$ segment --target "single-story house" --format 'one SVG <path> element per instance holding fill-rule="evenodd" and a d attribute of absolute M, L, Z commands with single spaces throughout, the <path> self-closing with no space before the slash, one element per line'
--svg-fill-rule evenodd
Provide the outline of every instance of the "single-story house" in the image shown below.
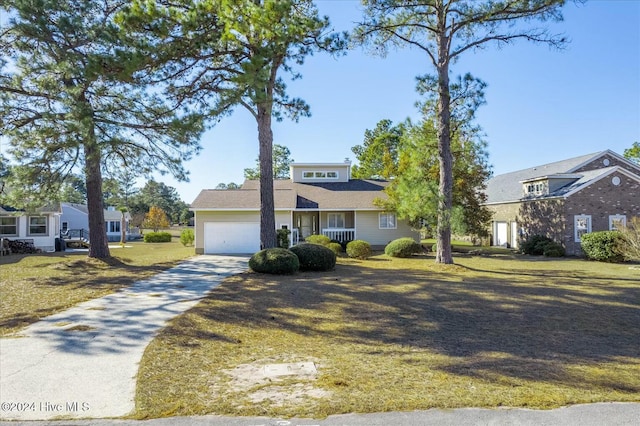
<path fill-rule="evenodd" d="M 598 152 L 495 176 L 488 181 L 486 191 L 488 198 L 486 204 L 494 213 L 491 227 L 492 245 L 518 247 L 520 241 L 532 235 L 540 234 L 551 238 L 564 246 L 568 255 L 581 255 L 581 235 L 591 232 L 617 229 L 625 224 L 630 217 L 640 216 L 640 166 L 609 150 Z"/>
<path fill-rule="evenodd" d="M 388 185 L 388 181 L 350 179 L 351 162 L 339 163 L 293 163 L 290 167 L 290 179 L 274 181 L 274 197 L 276 229 L 291 229 L 292 245 L 311 235 L 322 234 L 334 240 L 346 242 L 358 239 L 367 241 L 375 248 L 382 248 L 392 240 L 402 237 L 410 237 L 418 240 L 420 235 L 405 222 L 398 219 L 395 213 L 386 211 L 375 205 L 374 199 L 387 197 L 383 189 Z M 246 180 L 239 190 L 202 190 L 190 206 L 195 218 L 195 249 L 197 254 L 236 253 L 254 253 L 260 250 L 260 203 L 259 180 Z"/>
<path fill-rule="evenodd" d="M 17 209 L 7 206 L 0 206 L 0 238 L 12 240 L 24 240 L 30 242 L 37 248 L 43 251 L 54 251 L 56 248 L 56 240 L 59 236 L 61 210 L 59 205 L 52 205 L 38 209 L 33 212 L 29 212 Z"/>
<path fill-rule="evenodd" d="M 60 204 L 62 210 L 60 231 L 62 236 L 72 236 L 75 238 L 84 238 L 88 240 L 88 231 L 89 227 L 88 212 L 88 207 L 84 204 L 70 203 L 64 202 Z M 120 241 L 121 237 L 121 225 L 122 213 L 113 207 L 110 207 L 104 210 L 104 215 L 108 241 Z M 125 228 L 127 240 L 139 238 L 139 230 L 136 228 L 130 228 L 129 224 L 131 219 L 130 212 L 125 212 Z"/>

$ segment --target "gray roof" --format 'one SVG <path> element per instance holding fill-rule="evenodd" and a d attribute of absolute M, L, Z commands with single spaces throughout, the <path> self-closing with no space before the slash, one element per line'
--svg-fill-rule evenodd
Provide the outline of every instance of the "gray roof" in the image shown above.
<path fill-rule="evenodd" d="M 574 178 L 568 184 L 554 191 L 547 195 L 534 198 L 550 198 L 564 196 L 590 184 L 603 175 L 608 173 L 616 167 L 598 167 L 591 170 L 576 171 L 582 168 L 606 154 L 617 158 L 622 162 L 629 165 L 631 173 L 637 173 L 638 167 L 614 152 L 606 150 L 560 161 L 528 168 L 496 176 L 488 180 L 486 190 L 488 204 L 515 202 L 525 199 L 523 192 L 523 182 L 547 176 L 560 175 Z"/>
<path fill-rule="evenodd" d="M 388 185 L 388 181 L 374 180 L 351 180 L 347 182 L 315 183 L 316 184 L 295 183 L 290 180 L 274 180 L 274 203 L 276 209 L 285 210 L 308 209 L 336 210 L 343 209 L 353 210 L 364 209 L 377 209 L 373 201 L 377 198 L 387 198 L 382 190 Z M 191 210 L 256 210 L 260 209 L 259 180 L 247 180 L 239 190 L 202 190 L 191 205 Z"/>

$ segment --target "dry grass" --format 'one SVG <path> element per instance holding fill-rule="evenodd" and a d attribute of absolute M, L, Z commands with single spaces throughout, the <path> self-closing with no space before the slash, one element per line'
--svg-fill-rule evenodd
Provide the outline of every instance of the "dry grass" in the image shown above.
<path fill-rule="evenodd" d="M 545 408 L 600 401 L 640 401 L 640 274 L 627 266 L 586 262 L 574 259 L 554 260 L 505 256 L 456 258 L 457 265 L 441 266 L 423 258 L 395 259 L 379 256 L 366 261 L 342 259 L 331 273 L 306 273 L 279 277 L 248 273 L 229 278 L 194 309 L 175 319 L 147 348 L 139 373 L 137 393 L 137 416 L 142 418 L 175 415 L 217 414 L 320 417 L 338 413 L 466 407 L 495 407 L 500 406 Z M 233 372 L 272 363 L 314 361 L 319 376 L 239 383 Z"/>
<path fill-rule="evenodd" d="M 105 261 L 88 258 L 86 253 L 78 252 L 45 253 L 41 254 L 15 255 L 0 257 L 0 335 L 10 334 L 44 317 L 63 310 L 87 300 L 103 296 L 173 266 L 179 261 L 193 255 L 193 247 L 186 248 L 177 242 L 151 244 L 139 242 L 126 243 L 128 247 L 111 249 L 112 259 Z"/>

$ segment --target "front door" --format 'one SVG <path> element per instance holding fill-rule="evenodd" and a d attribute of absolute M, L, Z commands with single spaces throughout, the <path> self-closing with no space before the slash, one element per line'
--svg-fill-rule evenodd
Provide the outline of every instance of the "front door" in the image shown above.
<path fill-rule="evenodd" d="M 495 225 L 496 226 L 495 233 L 495 237 L 494 246 L 502 246 L 508 244 L 507 234 L 508 226 L 506 222 L 496 222 Z"/>
<path fill-rule="evenodd" d="M 301 238 L 305 238 L 312 235 L 316 232 L 316 214 L 312 213 L 303 213 L 299 215 L 300 223 L 300 228 Z"/>

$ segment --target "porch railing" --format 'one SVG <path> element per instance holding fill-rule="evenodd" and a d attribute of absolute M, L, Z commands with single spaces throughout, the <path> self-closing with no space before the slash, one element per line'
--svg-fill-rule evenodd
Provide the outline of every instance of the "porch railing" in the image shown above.
<path fill-rule="evenodd" d="M 334 240 L 342 242 L 351 241 L 355 240 L 355 228 L 322 228 L 322 234 L 328 237 L 332 240 Z"/>

